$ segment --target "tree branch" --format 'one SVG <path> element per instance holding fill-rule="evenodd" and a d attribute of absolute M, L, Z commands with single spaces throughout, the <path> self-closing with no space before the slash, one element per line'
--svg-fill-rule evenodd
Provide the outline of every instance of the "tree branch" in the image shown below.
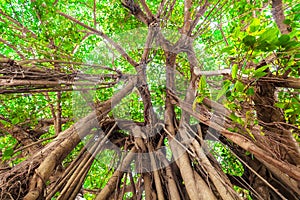
<path fill-rule="evenodd" d="M 64 17 L 87 29 L 100 36 L 113 46 L 122 56 L 125 59 L 133 66 L 136 67 L 138 65 L 125 51 L 122 47 L 111 39 L 103 32 L 89 26 L 70 16 L 62 12 L 58 11 L 58 15 L 59 14 Z"/>
<path fill-rule="evenodd" d="M 282 34 L 288 34 L 290 32 L 289 29 L 290 27 L 286 24 L 284 24 L 285 17 L 283 12 L 282 5 L 282 0 L 272 0 L 272 14 L 281 33 Z"/>

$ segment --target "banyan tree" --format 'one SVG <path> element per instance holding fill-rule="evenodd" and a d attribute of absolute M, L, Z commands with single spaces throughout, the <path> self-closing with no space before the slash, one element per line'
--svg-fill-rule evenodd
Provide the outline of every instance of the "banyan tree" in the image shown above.
<path fill-rule="evenodd" d="M 216 0 L 174 0 L 148 1 L 142 0 L 82 1 L 40 0 L 36 1 L 2 0 L 0 7 L 0 180 L 0 199 L 58 199 L 62 200 L 81 199 L 159 199 L 223 200 L 240 199 L 255 199 L 268 200 L 283 199 L 296 200 L 300 198 L 300 152 L 299 141 L 300 83 L 299 2 L 290 0 L 242 0 L 238 1 Z"/>

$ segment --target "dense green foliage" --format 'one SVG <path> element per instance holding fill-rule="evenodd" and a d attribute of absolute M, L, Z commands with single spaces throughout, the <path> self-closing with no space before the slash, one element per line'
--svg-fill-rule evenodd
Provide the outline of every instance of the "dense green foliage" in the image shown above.
<path fill-rule="evenodd" d="M 287 78 L 300 78 L 300 4 L 291 0 L 284 1 L 286 20 L 283 22 L 291 28 L 289 34 L 281 34 L 275 22 L 272 18 L 271 7 L 267 0 L 257 0 L 225 1 L 209 0 L 209 5 L 206 12 L 211 15 L 203 15 L 192 33 L 195 53 L 203 71 L 230 69 L 232 73 L 225 78 L 218 76 L 201 76 L 198 86 L 196 99 L 193 104 L 194 109 L 207 97 L 224 105 L 231 113 L 232 126 L 229 130 L 254 138 L 251 128 L 259 124 L 255 109 L 244 110 L 243 104 L 252 104 L 256 91 L 254 83 L 271 73 L 274 77 Z M 68 74 L 79 72 L 92 75 L 115 73 L 112 69 L 128 75 L 136 74 L 135 68 L 126 61 L 106 40 L 60 14 L 65 13 L 88 26 L 102 31 L 115 41 L 119 42 L 133 60 L 139 60 L 143 53 L 143 46 L 147 33 L 147 26 L 139 21 L 117 0 L 96 2 L 89 0 L 58 1 L 50 0 L 42 1 L 0 0 L 0 14 L 7 17 L 0 18 L 0 56 L 11 59 L 28 66 L 36 60 L 35 66 L 41 69 L 56 70 Z M 59 97 L 55 91 L 46 91 L 39 93 L 21 93 L 0 95 L 0 141 L 1 159 L 7 166 L 12 167 L 28 158 L 18 150 L 23 146 L 9 131 L 19 128 L 29 133 L 37 128 L 41 119 L 52 119 L 54 110 L 60 105 L 61 119 L 68 119 L 61 125 L 62 132 L 91 111 L 86 99 L 95 102 L 103 102 L 109 99 L 127 82 L 122 80 L 112 86 L 105 88 L 94 85 L 84 92 L 80 91 L 83 87 L 73 86 L 74 91 L 62 91 Z M 164 119 L 166 92 L 166 81 L 164 65 L 165 57 L 163 50 L 158 47 L 151 49 L 151 62 L 147 68 L 148 82 L 154 109 L 160 120 Z M 112 175 L 115 166 L 111 163 L 115 153 L 104 150 L 93 163 L 83 185 L 87 191 L 84 198 L 93 199 L 99 189 L 103 188 Z M 277 100 L 275 105 L 283 111 L 285 123 L 294 127 L 293 132 L 295 139 L 300 142 L 299 134 L 296 130 L 300 128 L 300 98 L 299 89 L 295 88 L 281 87 L 276 90 Z M 143 102 L 138 91 L 136 90 L 122 100 L 108 115 L 112 117 L 140 122 L 144 121 Z M 225 145 L 218 142 L 209 142 L 211 152 L 219 162 L 224 172 L 236 176 L 242 176 L 244 169 L 240 162 Z M 183 15 L 184 1 L 180 0 L 174 4 L 174 9 L 169 18 L 161 19 L 160 24 L 167 38 L 172 42 L 179 38 L 178 30 L 180 30 L 184 21 Z M 176 84 L 183 98 L 187 90 L 191 72 L 186 54 L 179 54 L 176 61 Z M 56 133 L 52 123 L 38 139 L 51 138 L 40 143 L 44 145 L 52 141 Z M 86 141 L 82 141 L 62 163 L 66 166 L 75 159 Z M 161 1 L 146 0 L 150 10 L 155 13 Z M 197 5 L 203 5 L 203 1 L 193 4 L 191 15 L 195 18 Z M 179 120 L 182 111 L 179 107 L 175 107 L 176 116 Z M 51 60 L 66 61 L 57 67 Z M 262 61 L 270 59 L 266 65 L 256 68 Z M 77 63 L 88 63 L 97 67 L 85 66 Z M 196 120 L 191 117 L 191 123 L 196 124 Z M 103 69 L 97 66 L 104 66 L 110 69 Z M 137 180 L 139 173 L 132 178 Z M 242 117 L 239 113 L 244 113 L 246 117 Z M 132 194 L 126 193 L 128 198 Z M 6 90 L 2 86 L 0 90 Z"/>

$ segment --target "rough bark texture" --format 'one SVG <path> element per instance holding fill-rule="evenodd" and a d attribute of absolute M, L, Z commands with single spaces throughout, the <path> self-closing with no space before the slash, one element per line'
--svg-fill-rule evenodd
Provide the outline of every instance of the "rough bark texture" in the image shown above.
<path fill-rule="evenodd" d="M 279 29 L 282 34 L 288 34 L 290 31 L 290 27 L 286 24 L 284 23 L 285 17 L 283 11 L 283 9 L 282 0 L 272 0 L 272 10 L 273 18 L 274 18 Z"/>

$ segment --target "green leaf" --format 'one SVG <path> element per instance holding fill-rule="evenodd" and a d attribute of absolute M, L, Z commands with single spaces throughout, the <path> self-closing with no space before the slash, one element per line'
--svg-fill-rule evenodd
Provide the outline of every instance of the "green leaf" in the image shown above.
<path fill-rule="evenodd" d="M 287 109 L 285 111 L 286 114 L 290 114 L 295 113 L 295 110 L 291 108 Z"/>
<path fill-rule="evenodd" d="M 255 70 L 254 73 L 256 72 L 260 72 L 264 71 L 270 67 L 266 65 L 266 66 L 261 67 Z"/>
<path fill-rule="evenodd" d="M 265 76 L 267 73 L 265 72 L 259 72 L 255 73 L 254 77 L 256 78 L 260 78 Z"/>
<path fill-rule="evenodd" d="M 267 30 L 261 34 L 259 38 L 260 41 L 266 41 L 270 44 L 272 44 L 276 42 L 278 37 L 278 34 L 279 32 L 277 28 L 267 28 L 269 29 L 265 29 Z"/>
<path fill-rule="evenodd" d="M 13 148 L 9 148 L 5 149 L 3 153 L 3 157 L 7 157 L 5 158 L 10 157 L 12 156 L 10 155 L 12 155 L 14 151 Z"/>
<path fill-rule="evenodd" d="M 256 140 L 255 136 L 253 135 L 251 130 L 248 128 L 246 128 L 246 131 L 250 137 L 254 140 Z"/>
<path fill-rule="evenodd" d="M 232 78 L 235 79 L 237 78 L 238 66 L 239 65 L 235 64 L 232 66 Z"/>
<path fill-rule="evenodd" d="M 203 96 L 197 96 L 196 101 L 197 99 L 197 102 L 201 104 L 206 97 L 207 96 L 201 95 Z"/>
<path fill-rule="evenodd" d="M 281 36 L 278 38 L 278 40 L 280 45 L 282 46 L 287 43 L 290 39 L 290 36 L 285 34 Z"/>
<path fill-rule="evenodd" d="M 248 35 L 247 36 L 243 38 L 243 43 L 247 46 L 253 46 L 255 44 L 256 40 L 256 38 L 254 36 Z"/>
<path fill-rule="evenodd" d="M 234 52 L 231 52 L 235 49 L 234 48 L 233 46 L 228 46 L 230 47 L 226 47 L 222 49 L 221 53 L 226 53 L 231 54 Z"/>
<path fill-rule="evenodd" d="M 232 103 L 228 103 L 227 105 L 226 103 L 226 107 L 230 110 L 235 110 L 238 106 L 236 104 Z"/>
<path fill-rule="evenodd" d="M 254 89 L 255 88 L 251 87 L 247 89 L 246 94 L 250 96 L 254 95 Z"/>
<path fill-rule="evenodd" d="M 247 69 L 243 68 L 242 71 L 243 74 L 247 75 L 252 74 L 250 73 L 254 70 L 252 69 Z"/>
<path fill-rule="evenodd" d="M 283 22 L 283 23 L 288 25 L 291 24 L 292 21 L 289 19 L 285 19 Z"/>
<path fill-rule="evenodd" d="M 207 84 L 206 81 L 206 77 L 203 75 L 202 75 L 199 82 L 199 90 L 202 94 L 204 92 Z"/>
<path fill-rule="evenodd" d="M 282 45 L 286 50 L 291 48 L 295 48 L 299 46 L 300 46 L 300 43 L 296 41 L 288 41 L 288 42 Z"/>
<path fill-rule="evenodd" d="M 244 84 L 242 82 L 238 81 L 237 80 L 234 87 L 237 92 L 243 92 L 244 88 Z"/>
<path fill-rule="evenodd" d="M 219 92 L 216 98 L 216 100 L 219 100 L 228 90 L 231 84 L 231 81 L 227 80 L 223 83 L 225 84 L 223 85 L 221 90 Z"/>
<path fill-rule="evenodd" d="M 242 125 L 244 124 L 244 121 L 242 120 L 243 119 L 235 115 L 235 113 L 231 113 L 229 117 L 232 121 Z"/>
<path fill-rule="evenodd" d="M 285 108 L 286 104 L 282 102 L 278 102 L 274 104 L 276 105 L 275 106 L 282 109 Z"/>
<path fill-rule="evenodd" d="M 15 125 L 19 123 L 19 118 L 15 117 L 17 118 L 13 118 L 11 121 L 13 125 Z"/>
<path fill-rule="evenodd" d="M 300 3 L 299 3 L 294 6 L 293 7 L 291 10 L 294 12 L 296 12 L 300 10 Z"/>
<path fill-rule="evenodd" d="M 250 25 L 250 32 L 254 32 L 258 30 L 260 26 L 260 19 L 256 18 L 255 17 Z"/>
<path fill-rule="evenodd" d="M 266 66 L 261 67 L 255 70 L 253 74 L 255 78 L 259 78 L 264 76 L 268 73 L 264 71 L 270 67 L 266 65 Z"/>

